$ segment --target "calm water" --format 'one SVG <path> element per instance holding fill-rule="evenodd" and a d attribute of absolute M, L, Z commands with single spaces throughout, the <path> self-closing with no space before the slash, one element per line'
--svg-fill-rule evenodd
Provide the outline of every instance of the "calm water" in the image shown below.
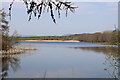
<path fill-rule="evenodd" d="M 3 71 L 7 73 L 8 74 L 4 76 L 6 77 L 13 78 L 111 78 L 118 77 L 118 69 L 117 67 L 120 55 L 118 52 L 118 49 L 114 47 L 104 47 L 110 45 L 104 45 L 101 43 L 82 43 L 74 42 L 76 43 L 68 42 L 21 42 L 21 45 L 37 48 L 37 50 L 35 51 L 27 52 L 18 56 L 16 56 L 8 58 L 4 58 L 3 61 Z"/>

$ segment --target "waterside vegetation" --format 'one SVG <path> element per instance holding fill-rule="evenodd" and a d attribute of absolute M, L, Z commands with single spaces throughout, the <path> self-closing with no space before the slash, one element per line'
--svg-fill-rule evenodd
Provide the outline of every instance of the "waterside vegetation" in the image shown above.
<path fill-rule="evenodd" d="M 73 40 L 74 43 L 74 41 L 85 42 L 100 43 L 107 43 L 111 44 L 120 45 L 120 38 L 119 34 L 120 36 L 120 31 L 119 30 L 116 30 L 112 31 L 106 31 L 102 32 L 90 33 L 76 34 L 65 36 L 38 36 L 24 37 L 20 37 L 19 40 L 26 41 L 48 41 L 46 40 L 51 41 L 52 41 L 52 40 L 56 42 L 58 40 L 59 41 L 60 40 L 64 42 L 64 41 L 69 40 L 67 41 L 72 40 Z"/>

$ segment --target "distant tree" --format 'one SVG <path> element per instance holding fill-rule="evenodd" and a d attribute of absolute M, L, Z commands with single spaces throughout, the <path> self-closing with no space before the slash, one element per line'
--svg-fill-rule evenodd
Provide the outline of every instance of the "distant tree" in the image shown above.
<path fill-rule="evenodd" d="M 66 14 L 67 17 L 68 11 L 74 12 L 76 10 L 74 9 L 78 7 L 72 6 L 74 5 L 70 2 L 65 1 L 61 0 L 22 0 L 24 4 L 25 5 L 27 10 L 27 14 L 29 15 L 29 22 L 31 20 L 32 16 L 33 13 L 34 17 L 37 17 L 39 19 L 41 16 L 42 12 L 46 11 L 49 12 L 52 19 L 55 24 L 56 22 L 54 14 L 55 9 L 56 10 L 58 14 L 58 15 L 60 19 L 60 12 L 61 10 L 65 10 Z M 14 2 L 16 0 L 13 0 L 13 2 L 11 2 L 9 9 L 9 14 L 11 17 L 11 12 L 12 6 Z"/>

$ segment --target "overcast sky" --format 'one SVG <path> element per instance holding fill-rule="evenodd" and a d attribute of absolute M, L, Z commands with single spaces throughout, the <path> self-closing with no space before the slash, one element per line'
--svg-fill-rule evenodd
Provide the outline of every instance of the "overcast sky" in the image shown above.
<path fill-rule="evenodd" d="M 34 35 L 41 36 L 58 35 L 75 34 L 84 33 L 88 33 L 99 32 L 109 30 L 114 30 L 114 25 L 117 25 L 118 23 L 118 3 L 116 2 L 74 2 L 74 5 L 78 6 L 78 7 L 75 12 L 76 13 L 72 13 L 70 12 L 68 13 L 68 17 L 65 17 L 65 12 L 63 12 L 61 13 L 61 17 L 59 20 L 57 14 L 55 18 L 56 18 L 57 24 L 55 24 L 53 23 L 49 13 L 43 13 L 41 18 L 38 21 L 38 19 L 33 17 L 31 21 L 28 21 L 28 16 L 26 13 L 26 9 L 23 3 L 17 2 L 18 3 L 14 3 L 12 11 L 12 18 L 10 22 L 10 33 L 12 33 L 15 31 L 16 31 L 21 35 Z M 2 7 L 3 8 L 4 8 L 6 12 L 8 12 L 9 4 L 8 2 L 3 2 Z"/>

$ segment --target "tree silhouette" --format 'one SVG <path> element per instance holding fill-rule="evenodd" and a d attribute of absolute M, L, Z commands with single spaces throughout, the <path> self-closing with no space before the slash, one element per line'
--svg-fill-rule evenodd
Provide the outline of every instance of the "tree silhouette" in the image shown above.
<path fill-rule="evenodd" d="M 27 15 L 28 13 L 29 17 L 28 21 L 30 21 L 32 17 L 33 14 L 35 18 L 36 17 L 39 19 L 41 16 L 42 12 L 46 11 L 49 12 L 52 19 L 55 24 L 56 22 L 54 14 L 55 9 L 56 10 L 58 14 L 58 15 L 60 19 L 60 12 L 61 10 L 65 10 L 66 14 L 67 17 L 68 11 L 75 12 L 75 8 L 78 8 L 74 6 L 72 6 L 74 5 L 70 2 L 59 0 L 22 0 L 24 4 L 25 5 L 27 10 Z M 15 0 L 13 0 L 10 5 L 9 10 L 9 14 L 11 17 L 11 12 L 12 6 Z"/>

